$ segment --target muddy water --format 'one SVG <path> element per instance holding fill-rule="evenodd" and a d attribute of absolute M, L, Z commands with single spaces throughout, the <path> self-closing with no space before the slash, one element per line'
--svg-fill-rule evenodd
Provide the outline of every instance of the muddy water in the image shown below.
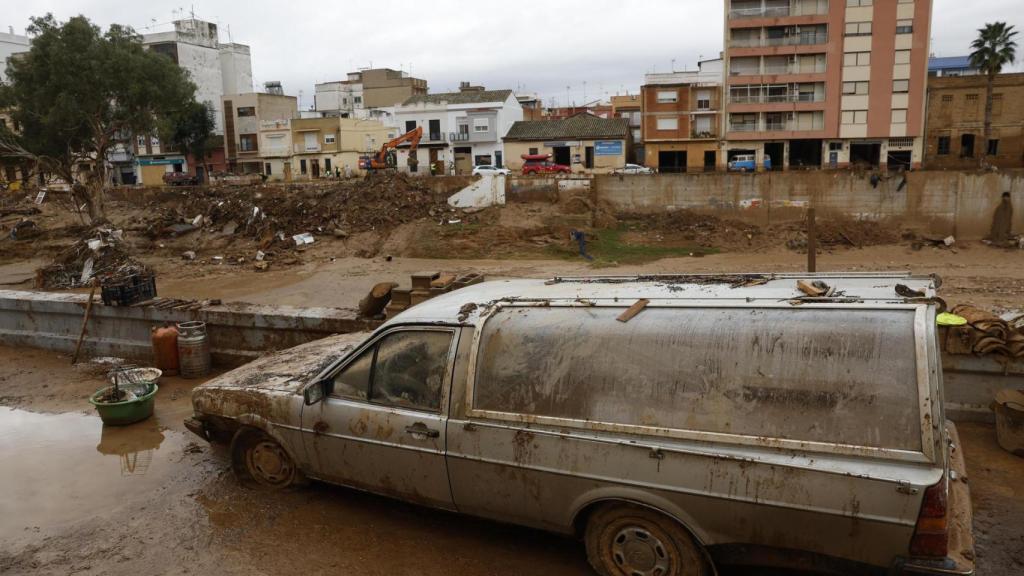
<path fill-rule="evenodd" d="M 158 421 L 154 418 L 126 427 L 105 427 L 97 416 L 78 413 L 42 414 L 0 407 L 0 453 L 5 457 L 0 472 L 0 541 L 31 531 L 53 529 L 120 509 L 138 510 L 174 475 L 188 438 L 183 433 L 160 430 Z"/>

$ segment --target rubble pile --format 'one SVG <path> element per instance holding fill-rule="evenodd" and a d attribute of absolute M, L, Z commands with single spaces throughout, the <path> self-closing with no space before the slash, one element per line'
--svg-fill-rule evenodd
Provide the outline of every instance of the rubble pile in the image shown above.
<path fill-rule="evenodd" d="M 1008 359 L 1024 359 L 1024 314 L 1007 320 L 1000 317 L 989 311 L 967 304 L 953 307 L 952 313 L 967 320 L 966 325 L 950 327 L 947 332 L 945 343 L 946 352 L 952 354 L 996 355 Z"/>
<path fill-rule="evenodd" d="M 113 230 L 109 228 L 96 228 L 57 255 L 52 263 L 36 270 L 36 287 L 40 289 L 59 289 L 74 288 L 88 285 L 92 278 L 113 279 L 151 272 L 147 266 L 133 258 L 120 230 Z"/>
<path fill-rule="evenodd" d="M 227 235 L 240 234 L 267 245 L 276 238 L 283 242 L 290 242 L 293 237 L 306 234 L 329 234 L 340 237 L 359 232 L 394 228 L 401 224 L 426 217 L 439 217 L 452 210 L 446 203 L 446 199 L 431 192 L 428 183 L 401 173 L 374 174 L 363 180 L 335 181 L 318 186 L 214 187 L 187 191 L 176 205 L 169 207 L 166 202 L 153 205 L 153 216 L 147 219 L 147 231 L 151 238 L 175 236 L 202 229 Z"/>
<path fill-rule="evenodd" d="M 727 249 L 748 246 L 766 239 L 766 231 L 758 226 L 737 220 L 727 219 L 683 209 L 657 214 L 620 214 L 618 220 L 628 222 L 631 229 L 645 231 L 660 231 L 678 233 L 684 240 L 696 242 L 702 246 L 713 246 Z"/>

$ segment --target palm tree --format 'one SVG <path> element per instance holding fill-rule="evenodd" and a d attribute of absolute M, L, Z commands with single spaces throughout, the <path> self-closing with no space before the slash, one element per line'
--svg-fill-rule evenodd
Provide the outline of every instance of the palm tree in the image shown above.
<path fill-rule="evenodd" d="M 991 130 L 993 103 L 993 87 L 996 75 L 1002 71 L 1003 66 L 1014 63 L 1016 55 L 1017 44 L 1013 39 L 1017 32 L 1012 25 L 1008 26 L 1005 22 L 987 23 L 983 28 L 978 30 L 978 37 L 970 44 L 973 51 L 970 55 L 970 64 L 987 76 L 984 124 L 984 147 L 980 156 L 980 166 L 985 167 L 991 134 Z"/>

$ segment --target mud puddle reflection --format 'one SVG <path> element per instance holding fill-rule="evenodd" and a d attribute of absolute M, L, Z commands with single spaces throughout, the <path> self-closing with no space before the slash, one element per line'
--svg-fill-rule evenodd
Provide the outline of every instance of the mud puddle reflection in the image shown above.
<path fill-rule="evenodd" d="M 0 539 L 23 534 L 25 530 L 37 530 L 57 527 L 124 509 L 136 511 L 144 507 L 169 480 L 193 466 L 181 462 L 190 439 L 183 433 L 162 431 L 156 417 L 127 427 L 105 427 L 97 416 L 77 413 L 42 414 L 0 407 L 0 453 L 3 457 L 0 478 Z"/>

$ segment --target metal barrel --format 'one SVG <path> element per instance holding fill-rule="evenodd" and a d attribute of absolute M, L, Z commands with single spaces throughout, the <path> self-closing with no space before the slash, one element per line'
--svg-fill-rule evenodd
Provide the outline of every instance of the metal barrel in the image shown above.
<path fill-rule="evenodd" d="M 209 342 L 207 336 L 205 322 L 197 321 L 190 321 L 177 324 L 178 335 L 177 344 L 179 355 L 179 373 L 182 378 L 196 378 L 204 376 L 209 372 L 211 365 Z"/>

